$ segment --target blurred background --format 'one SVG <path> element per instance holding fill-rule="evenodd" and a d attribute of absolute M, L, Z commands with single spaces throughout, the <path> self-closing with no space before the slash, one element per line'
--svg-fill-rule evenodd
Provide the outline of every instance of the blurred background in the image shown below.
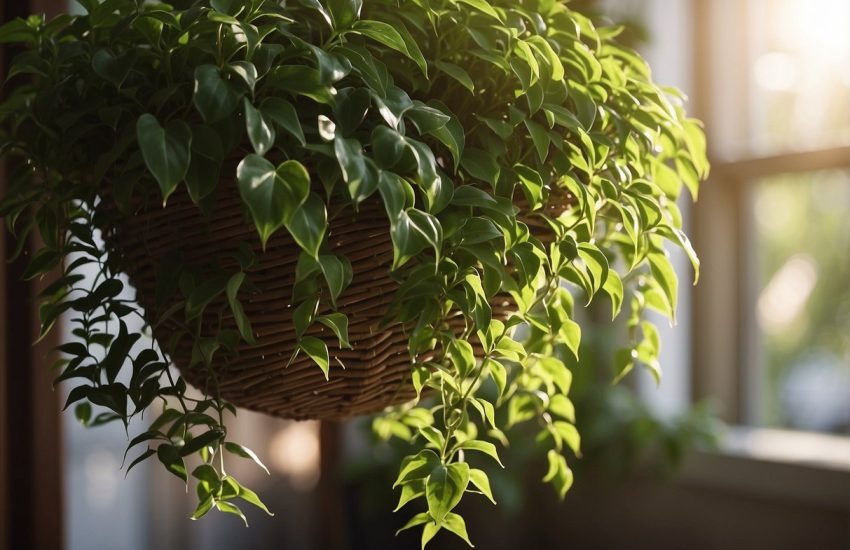
<path fill-rule="evenodd" d="M 514 478 L 491 472 L 498 508 L 483 500 L 464 504 L 470 535 L 479 548 L 850 548 L 850 0 L 583 0 L 570 3 L 603 21 L 628 23 L 626 39 L 648 58 L 656 81 L 683 89 L 689 97 L 689 112 L 705 122 L 713 168 L 696 205 L 681 204 L 703 266 L 699 285 L 691 288 L 692 273 L 683 255 L 676 256 L 681 279 L 679 325 L 662 331 L 664 381 L 658 388 L 648 372 L 635 372 L 613 387 L 609 353 L 622 328 L 603 324 L 586 331 L 573 389 L 585 456 L 574 464 L 577 481 L 563 504 L 539 482 L 546 470 L 520 438 L 503 455 Z M 241 411 L 230 432 L 266 459 L 270 477 L 248 464 L 233 465 L 235 475 L 260 492 L 276 516 L 249 515 L 250 530 L 233 517 L 212 514 L 200 522 L 188 521 L 191 503 L 182 486 L 153 464 L 137 467 L 127 478 L 121 469 L 123 429 L 117 425 L 86 431 L 68 413 L 57 427 L 52 412 L 61 395 L 34 389 L 40 411 L 23 442 L 13 438 L 20 407 L 33 407 L 0 378 L 4 399 L 0 437 L 4 450 L 0 476 L 6 480 L 3 521 L 39 521 L 34 540 L 74 550 L 274 548 L 419 548 L 417 533 L 393 534 L 408 516 L 391 513 L 397 498 L 390 489 L 402 448 L 374 442 L 369 419 L 342 424 L 290 423 Z M 20 317 L 14 265 L 4 277 L 3 361 L 21 352 L 38 363 L 38 352 L 19 345 L 32 319 Z M 5 0 L 4 19 L 25 11 L 57 10 L 57 2 Z M 463 548 L 463 542 L 441 534 L 432 544 L 437 548 Z M 39 465 L 36 479 L 15 479 L 26 463 Z M 593 324 L 598 314 L 590 309 L 586 321 Z M 47 378 L 27 382 L 50 387 Z"/>

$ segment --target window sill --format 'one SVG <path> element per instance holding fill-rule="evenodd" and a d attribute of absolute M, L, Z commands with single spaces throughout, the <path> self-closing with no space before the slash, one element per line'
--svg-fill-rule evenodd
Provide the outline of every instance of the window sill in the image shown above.
<path fill-rule="evenodd" d="M 822 434 L 758 428 L 733 427 L 729 429 L 719 451 L 697 451 L 691 454 L 678 478 L 680 483 L 756 497 L 794 501 L 800 503 L 850 510 L 850 438 Z"/>

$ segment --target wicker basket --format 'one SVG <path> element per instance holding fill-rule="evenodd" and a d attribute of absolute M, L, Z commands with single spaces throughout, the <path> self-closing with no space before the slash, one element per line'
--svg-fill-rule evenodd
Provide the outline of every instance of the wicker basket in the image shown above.
<path fill-rule="evenodd" d="M 388 220 L 379 200 L 363 202 L 356 216 L 347 210 L 330 220 L 326 242 L 330 251 L 344 255 L 351 261 L 354 279 L 337 301 L 339 309 L 348 316 L 351 349 L 340 349 L 334 333 L 316 322 L 306 333 L 324 340 L 329 349 L 331 363 L 330 380 L 326 380 L 318 366 L 303 352 L 289 364 L 297 340 L 292 319 L 293 308 L 291 304 L 296 264 L 301 250 L 284 229 L 274 234 L 263 253 L 254 228 L 247 220 L 238 194 L 232 188 L 223 190 L 211 217 L 204 216 L 184 192 L 171 197 L 166 208 L 155 206 L 124 218 L 106 238 L 111 248 L 121 254 L 121 266 L 136 289 L 138 302 L 148 311 L 153 311 L 158 266 L 179 251 L 185 264 L 197 267 L 208 265 L 218 252 L 237 248 L 240 243 L 251 243 L 258 261 L 246 277 L 260 292 L 239 297 L 256 335 L 256 344 L 240 342 L 236 357 L 223 362 L 218 354 L 212 365 L 222 397 L 241 407 L 289 419 L 338 419 L 377 412 L 390 405 L 410 400 L 414 395 L 409 379 L 411 361 L 408 351 L 408 335 L 403 326 L 380 326 L 397 287 L 389 272 L 393 256 Z M 206 368 L 189 368 L 193 342 L 185 337 L 176 344 L 171 358 L 188 382 L 201 389 L 209 386 Z M 165 350 L 170 337 L 180 329 L 177 314 L 155 329 L 153 334 Z M 492 304 L 494 317 L 506 319 L 514 306 L 507 297 L 497 295 Z M 227 312 L 222 320 L 222 329 L 237 328 L 221 295 L 207 310 Z M 529 221 L 532 231 L 545 233 L 545 229 Z M 556 211 L 563 211 L 562 201 L 554 201 Z"/>

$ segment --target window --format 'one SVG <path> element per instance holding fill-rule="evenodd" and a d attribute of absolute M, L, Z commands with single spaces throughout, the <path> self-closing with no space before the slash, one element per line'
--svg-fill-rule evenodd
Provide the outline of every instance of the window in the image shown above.
<path fill-rule="evenodd" d="M 850 118 L 850 4 L 843 0 L 781 0 L 713 1 L 695 0 L 697 115 L 705 119 L 715 169 L 694 212 L 696 244 L 704 263 L 703 278 L 694 295 L 694 395 L 719 396 L 725 404 L 724 418 L 739 424 L 850 434 L 850 225 Z"/>

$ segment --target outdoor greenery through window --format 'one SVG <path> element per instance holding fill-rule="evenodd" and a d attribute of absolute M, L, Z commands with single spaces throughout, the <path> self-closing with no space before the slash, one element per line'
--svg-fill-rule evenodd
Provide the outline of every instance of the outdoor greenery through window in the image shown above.
<path fill-rule="evenodd" d="M 752 188 L 753 247 L 756 254 L 758 350 L 761 386 L 759 409 L 760 419 L 765 425 L 850 434 L 850 276 L 850 171 L 819 171 L 810 173 L 774 176 L 756 183 Z"/>

